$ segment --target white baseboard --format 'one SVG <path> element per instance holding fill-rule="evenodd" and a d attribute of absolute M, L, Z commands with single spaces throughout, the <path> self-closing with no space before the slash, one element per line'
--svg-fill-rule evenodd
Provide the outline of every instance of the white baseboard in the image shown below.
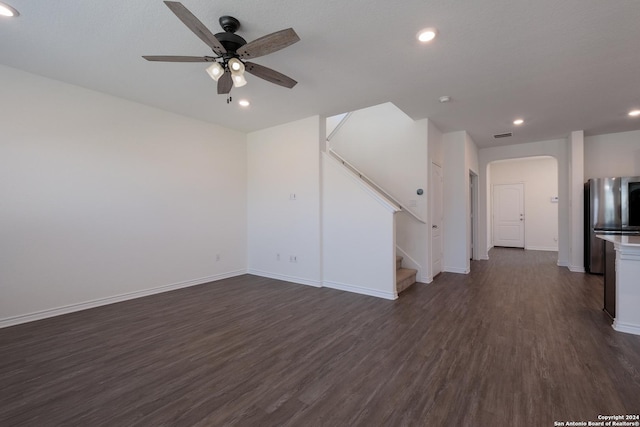
<path fill-rule="evenodd" d="M 558 260 L 557 265 L 561 267 L 565 267 L 569 268 L 569 263 L 565 261 Z"/>
<path fill-rule="evenodd" d="M 315 287 L 322 287 L 322 282 L 319 281 L 306 279 L 293 276 L 284 275 L 280 274 L 253 269 L 246 270 L 248 274 L 252 274 L 257 276 L 280 280 L 292 283 L 305 285 Z"/>
<path fill-rule="evenodd" d="M 578 266 L 568 266 L 568 269 L 572 272 L 581 273 L 585 273 L 586 271 L 584 267 Z"/>
<path fill-rule="evenodd" d="M 613 329 L 619 332 L 622 332 L 636 335 L 640 335 L 640 325 L 619 322 L 615 319 L 612 325 Z"/>
<path fill-rule="evenodd" d="M 394 300 L 398 298 L 397 294 L 394 292 L 388 292 L 367 288 L 362 287 L 354 285 L 350 285 L 341 283 L 328 281 L 324 281 L 323 286 L 328 288 L 350 292 L 365 295 L 382 298 L 390 300 Z"/>
<path fill-rule="evenodd" d="M 179 289 L 211 282 L 246 274 L 246 270 L 239 270 L 186 281 L 133 292 L 126 293 L 108 297 L 100 298 L 80 303 L 72 304 L 27 314 L 0 319 L 0 328 L 7 327 L 61 315 L 84 310 L 115 303 Z"/>
<path fill-rule="evenodd" d="M 550 247 L 544 246 L 528 246 L 524 249 L 528 250 L 541 251 L 547 251 L 558 252 L 558 247 L 554 247 L 548 246 Z"/>
<path fill-rule="evenodd" d="M 469 274 L 471 269 L 465 268 L 449 267 L 445 266 L 443 267 L 443 271 L 448 272 L 462 274 Z"/>
<path fill-rule="evenodd" d="M 433 279 L 432 277 L 421 276 L 418 281 L 421 283 L 428 284 L 432 283 Z"/>

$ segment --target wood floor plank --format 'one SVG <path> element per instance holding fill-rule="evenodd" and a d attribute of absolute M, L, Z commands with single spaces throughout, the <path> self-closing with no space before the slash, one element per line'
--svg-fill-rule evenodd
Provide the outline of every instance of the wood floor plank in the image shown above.
<path fill-rule="evenodd" d="M 640 414 L 640 337 L 614 331 L 607 315 L 602 312 L 602 277 L 573 273 L 556 265 L 556 253 L 493 248 L 490 261 L 473 261 L 471 275 L 442 273 L 429 285 L 419 283 L 406 290 L 395 302 L 328 289 L 319 289 L 248 275 L 56 317 L 0 330 L 0 426 L 128 426 L 175 425 L 305 426 L 438 425 L 484 426 L 507 425 L 553 425 L 554 421 L 597 420 L 598 414 Z"/>

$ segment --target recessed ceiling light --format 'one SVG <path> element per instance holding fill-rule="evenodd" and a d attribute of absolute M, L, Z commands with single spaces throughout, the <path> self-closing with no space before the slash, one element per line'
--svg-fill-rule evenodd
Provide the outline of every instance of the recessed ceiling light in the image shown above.
<path fill-rule="evenodd" d="M 451 101 L 451 97 L 449 96 L 442 96 L 439 98 L 439 102 L 442 103 L 446 103 Z"/>
<path fill-rule="evenodd" d="M 436 37 L 438 31 L 434 28 L 427 28 L 422 30 L 417 34 L 417 39 L 421 42 L 428 42 L 432 40 Z"/>
<path fill-rule="evenodd" d="M 238 102 L 240 106 L 244 107 L 248 107 L 250 104 L 251 103 L 247 100 L 243 99 Z"/>
<path fill-rule="evenodd" d="M 640 116 L 640 110 L 633 110 L 629 112 L 628 115 L 631 116 L 635 117 L 636 116 Z"/>
<path fill-rule="evenodd" d="M 517 119 L 513 121 L 513 124 L 516 125 L 520 125 L 524 123 L 524 120 L 522 119 Z"/>
<path fill-rule="evenodd" d="M 10 6 L 4 3 L 0 3 L 0 16 L 12 17 L 16 17 L 19 16 L 19 12 L 17 10 Z"/>

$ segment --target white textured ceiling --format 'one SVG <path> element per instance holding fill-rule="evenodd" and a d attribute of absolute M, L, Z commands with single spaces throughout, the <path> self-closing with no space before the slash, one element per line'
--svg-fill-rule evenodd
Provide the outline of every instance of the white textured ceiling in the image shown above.
<path fill-rule="evenodd" d="M 249 41 L 282 28 L 293 27 L 302 41 L 254 62 L 279 70 L 300 82 L 294 89 L 285 89 L 248 74 L 246 87 L 231 90 L 234 99 L 247 98 L 253 103 L 248 110 L 226 102 L 226 96 L 216 94 L 216 85 L 205 72 L 206 63 L 164 63 L 143 61 L 141 55 L 211 55 L 211 51 L 159 0 L 112 0 L 108 1 L 66 0 L 3 0 L 20 11 L 18 19 L 0 19 L 0 63 L 5 65 L 243 131 L 256 130 L 318 114 L 331 115 L 390 101 L 415 119 L 430 118 L 442 132 L 466 130 L 480 147 L 536 141 L 564 137 L 572 130 L 584 130 L 587 135 L 640 129 L 640 119 L 627 117 L 628 110 L 640 107 L 640 0 L 404 0 L 396 2 L 385 0 L 182 0 L 183 4 L 215 33 L 220 31 L 218 16 L 235 15 L 243 24 L 237 33 Z M 433 25 L 440 33 L 433 43 L 421 46 L 414 37 L 419 29 Z M 514 137 L 495 141 L 492 134 L 513 131 Z M 441 95 L 450 95 L 453 101 L 444 105 L 437 102 Z M 521 116 L 526 124 L 516 127 L 510 122 Z"/>

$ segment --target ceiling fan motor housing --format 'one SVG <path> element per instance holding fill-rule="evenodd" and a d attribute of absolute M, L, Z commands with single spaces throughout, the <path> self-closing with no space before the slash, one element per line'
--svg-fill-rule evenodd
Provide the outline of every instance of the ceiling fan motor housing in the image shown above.
<path fill-rule="evenodd" d="M 228 52 L 235 53 L 239 48 L 247 43 L 245 39 L 235 34 L 234 33 L 240 28 L 240 21 L 234 17 L 225 15 L 219 18 L 219 23 L 225 32 L 215 34 L 215 36 Z"/>
<path fill-rule="evenodd" d="M 223 32 L 215 34 L 216 39 L 222 44 L 228 53 L 232 53 L 231 57 L 236 56 L 235 52 L 241 47 L 247 43 L 245 39 L 235 34 L 228 32 Z M 223 54 L 223 58 L 224 56 L 227 54 Z"/>

